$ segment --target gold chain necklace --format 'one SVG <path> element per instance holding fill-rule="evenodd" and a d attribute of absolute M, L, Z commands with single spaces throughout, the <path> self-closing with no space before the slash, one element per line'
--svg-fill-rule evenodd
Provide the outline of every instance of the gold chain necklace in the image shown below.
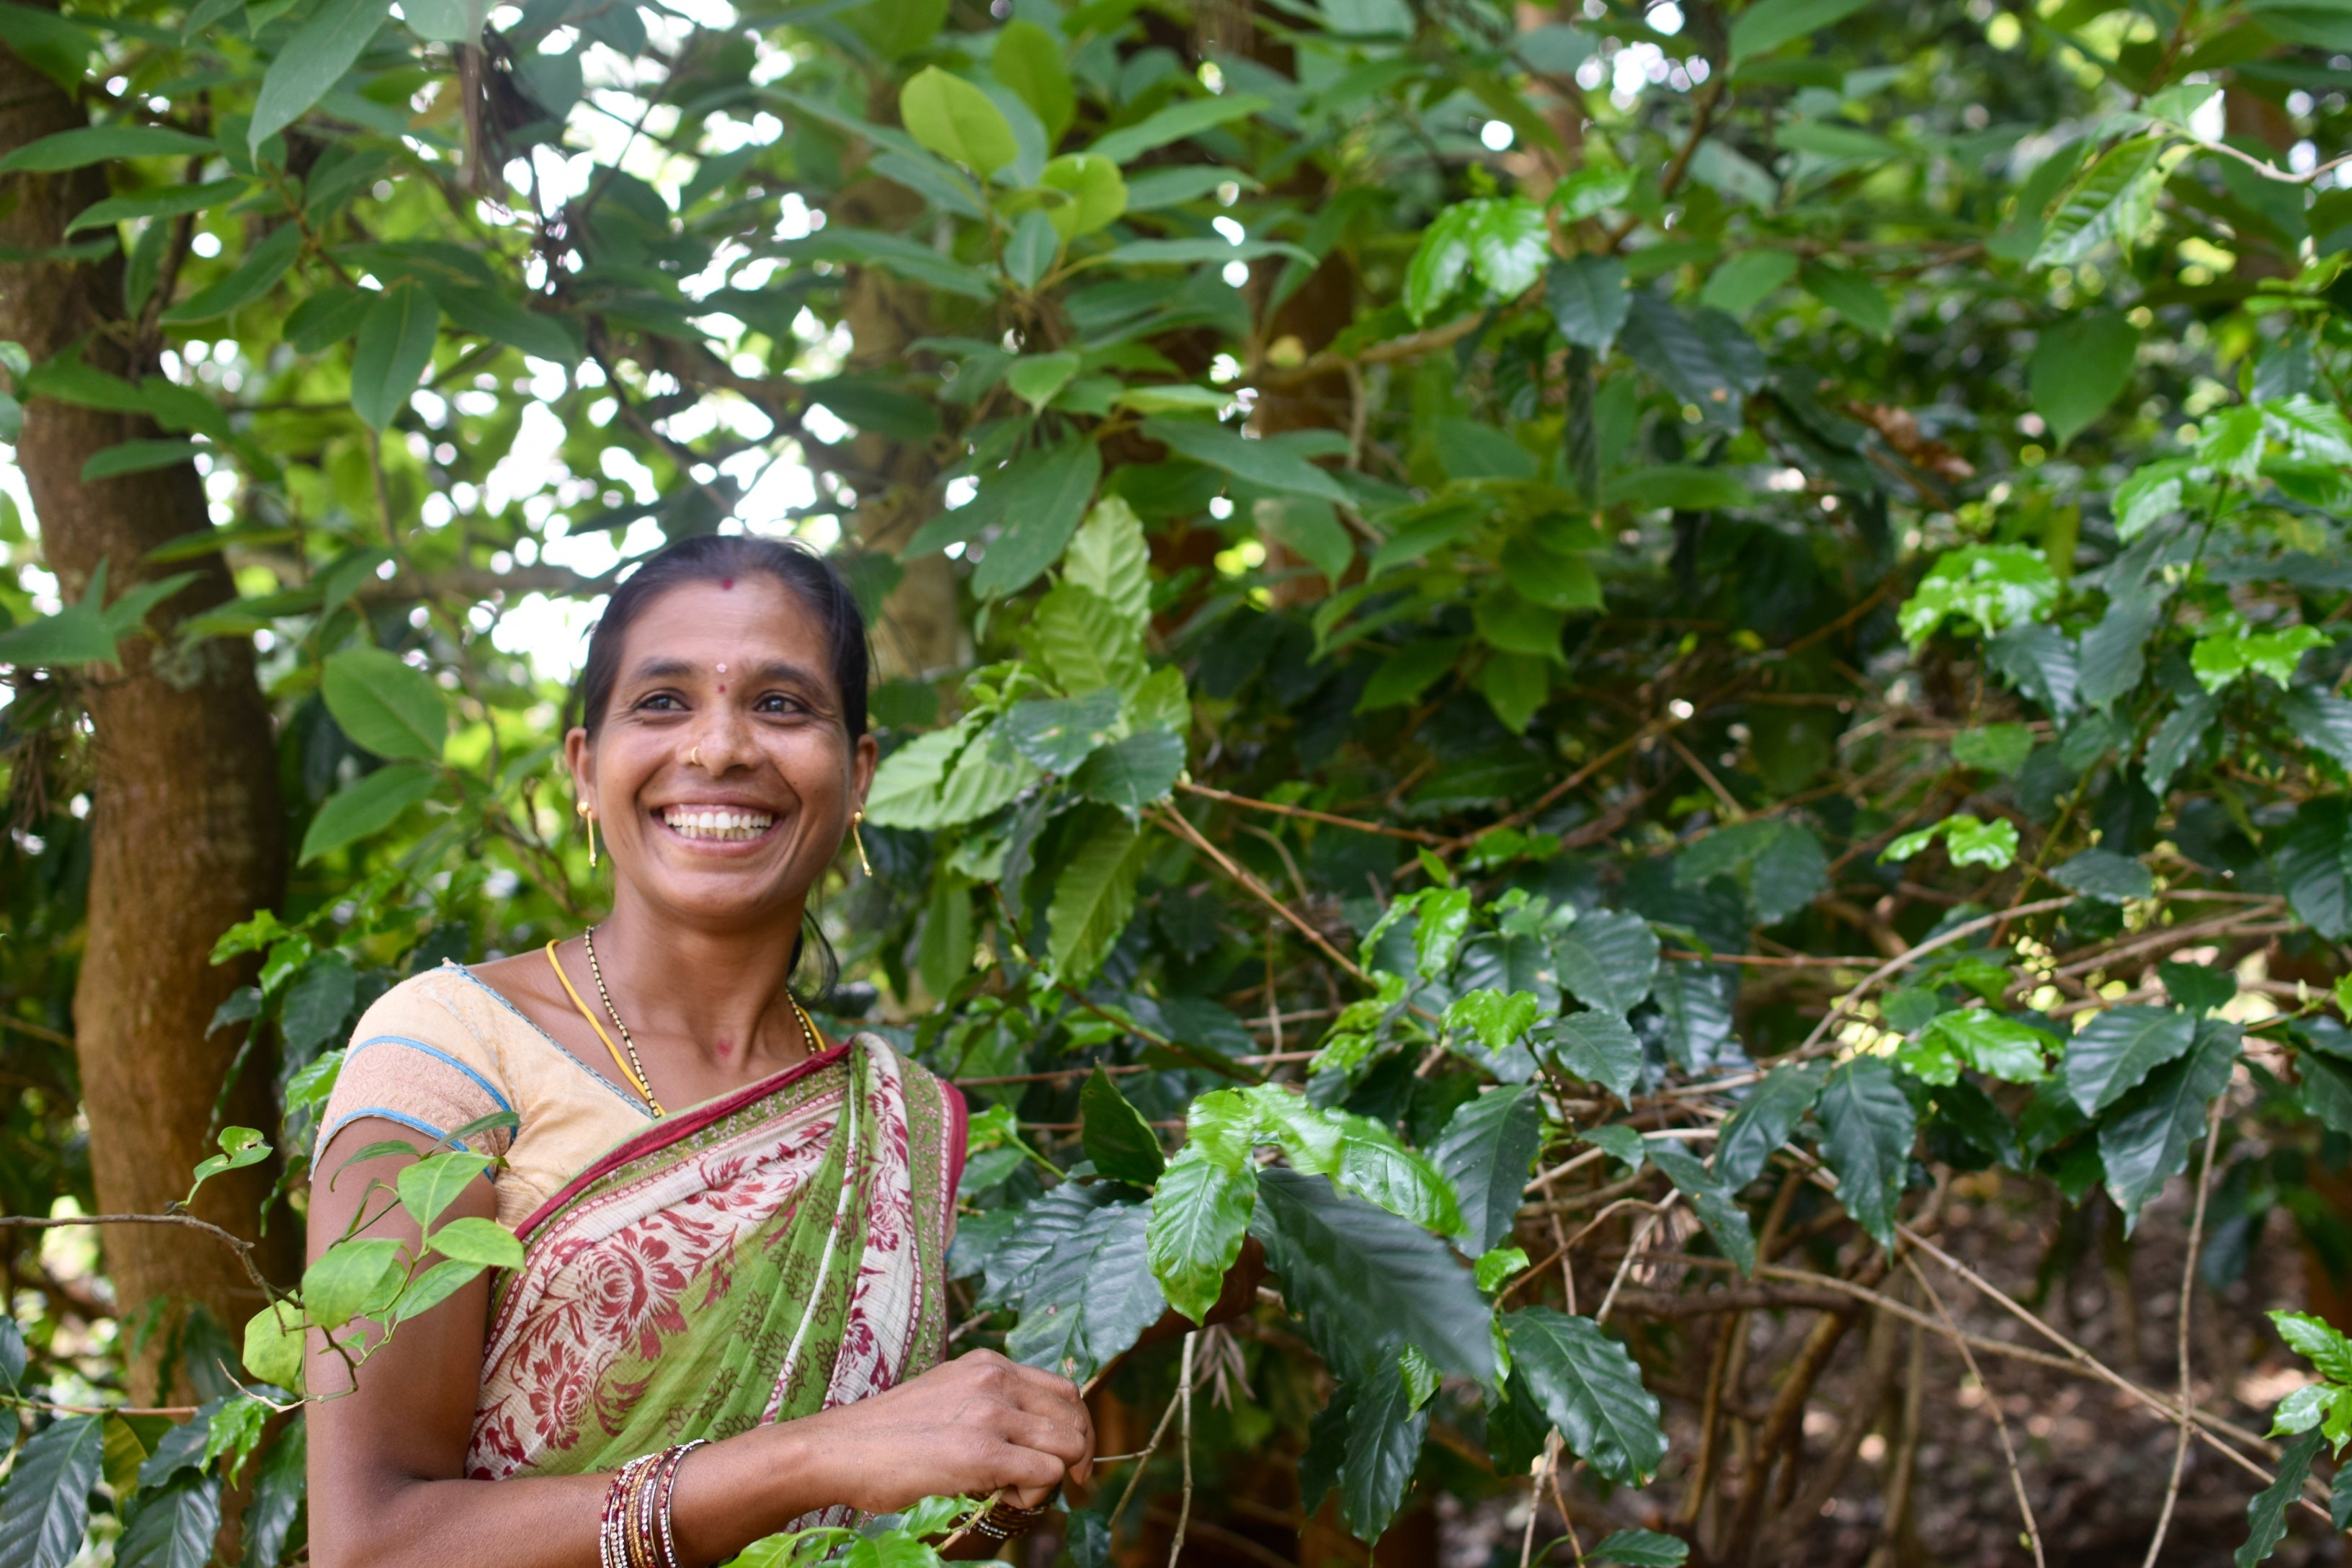
<path fill-rule="evenodd" d="M 656 1118 L 666 1114 L 653 1092 L 632 1037 L 610 996 L 593 946 L 593 926 L 583 931 L 583 944 L 596 988 L 609 1017 L 621 1036 L 638 1088 Z M 821 1050 L 814 1023 L 797 997 L 788 993 L 808 1056 L 819 1055 Z"/>

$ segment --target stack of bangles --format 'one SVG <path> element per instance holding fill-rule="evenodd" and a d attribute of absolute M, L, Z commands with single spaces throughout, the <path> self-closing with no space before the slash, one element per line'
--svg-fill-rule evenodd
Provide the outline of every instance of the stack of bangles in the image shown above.
<path fill-rule="evenodd" d="M 614 1475 L 606 1495 L 599 1530 L 600 1568 L 684 1568 L 674 1541 L 671 1515 L 677 1474 L 684 1456 L 705 1444 L 698 1439 L 630 1461 Z"/>
<path fill-rule="evenodd" d="M 969 1526 L 971 1532 L 992 1542 L 1001 1543 L 1026 1532 L 1046 1515 L 1047 1506 L 1025 1510 L 1006 1500 L 1000 1500 Z"/>

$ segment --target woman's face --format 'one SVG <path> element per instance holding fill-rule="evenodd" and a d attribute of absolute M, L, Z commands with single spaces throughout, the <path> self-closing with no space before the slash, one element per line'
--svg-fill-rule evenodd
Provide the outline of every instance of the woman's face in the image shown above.
<path fill-rule="evenodd" d="M 824 628 L 791 589 L 769 575 L 754 574 L 723 583 L 689 583 L 667 590 L 647 604 L 625 636 L 612 696 L 594 742 L 575 727 L 565 742 L 579 798 L 593 809 L 622 883 L 674 918 L 736 923 L 768 917 L 794 920 L 807 892 L 835 857 L 872 780 L 877 749 L 871 736 L 848 741 Z"/>

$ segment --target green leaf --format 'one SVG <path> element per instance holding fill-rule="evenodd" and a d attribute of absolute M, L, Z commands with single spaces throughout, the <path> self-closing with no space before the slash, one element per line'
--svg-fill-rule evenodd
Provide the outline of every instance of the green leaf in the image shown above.
<path fill-rule="evenodd" d="M 301 300 L 287 317 L 281 329 L 285 341 L 299 353 L 315 353 L 354 333 L 380 296 L 356 289 L 339 286 L 322 289 Z"/>
<path fill-rule="evenodd" d="M 1280 492 L 1312 497 L 1351 508 L 1356 502 L 1329 471 L 1306 459 L 1294 447 L 1276 438 L 1252 439 L 1229 427 L 1206 421 L 1162 416 L 1145 420 L 1141 432 L 1148 437 L 1160 442 L 1181 456 L 1229 473 L 1250 483 Z"/>
<path fill-rule="evenodd" d="M 258 1130 L 229 1125 L 220 1131 L 217 1142 L 222 1152 L 204 1159 L 194 1168 L 192 1187 L 183 1204 L 193 1204 L 198 1189 L 213 1176 L 257 1164 L 270 1157 L 274 1151 Z"/>
<path fill-rule="evenodd" d="M 1005 1342 L 1008 1355 L 1082 1381 L 1130 1347 L 1139 1335 L 1164 1314 L 1168 1304 L 1146 1263 L 1148 1209 L 1140 1204 L 1111 1203 L 1086 1214 L 1072 1237 L 1053 1249 L 1024 1284 L 1020 1321 Z"/>
<path fill-rule="evenodd" d="M 1809 906 L 1825 887 L 1829 858 L 1818 837 L 1801 825 L 1780 818 L 1760 818 L 1725 826 L 1697 840 L 1675 858 L 1675 879 L 1676 887 L 1700 887 L 1717 877 L 1729 877 L 1746 891 L 1752 915 L 1759 924 L 1776 924 Z"/>
<path fill-rule="evenodd" d="M 199 443 L 175 439 L 140 439 L 119 443 L 94 453 L 84 464 L 79 479 L 86 484 L 122 476 L 150 471 L 192 461 L 196 457 L 217 449 Z"/>
<path fill-rule="evenodd" d="M 133 124 L 93 125 L 56 132 L 26 143 L 0 159 L 0 173 L 55 173 L 132 157 L 216 155 L 220 147 L 212 140 L 165 126 Z M 242 187 L 245 181 L 226 181 L 217 184 Z M 79 219 L 72 227 L 88 226 Z"/>
<path fill-rule="evenodd" d="M 1516 1246 L 1493 1247 L 1481 1255 L 1474 1263 L 1474 1278 L 1482 1292 L 1492 1294 L 1507 1281 L 1529 1268 L 1530 1260 L 1523 1248 Z"/>
<path fill-rule="evenodd" d="M 491 1165 L 489 1158 L 468 1151 L 451 1151 L 425 1158 L 403 1168 L 396 1177 L 396 1191 L 403 1205 L 422 1229 L 429 1230 L 449 1205 L 462 1195 L 474 1181 L 486 1175 Z"/>
<path fill-rule="evenodd" d="M 1543 1135 L 1541 1104 L 1533 1086 L 1492 1088 L 1465 1101 L 1455 1112 L 1429 1154 L 1456 1194 L 1469 1249 L 1482 1254 L 1496 1248 L 1509 1233 Z"/>
<path fill-rule="evenodd" d="M 1061 556 L 1087 511 L 1102 472 L 1100 450 L 1090 439 L 1076 437 L 1044 453 L 1033 466 L 998 477 L 1003 488 L 995 502 L 1003 520 L 1002 531 L 990 546 L 972 578 L 973 591 L 983 598 L 1003 598 L 1025 588 Z"/>
<path fill-rule="evenodd" d="M 1817 263 L 1805 266 L 1800 277 L 1802 287 L 1823 304 L 1835 310 L 1855 328 L 1872 336 L 1885 340 L 1892 334 L 1893 309 L 1885 293 L 1867 279 L 1849 269 Z"/>
<path fill-rule="evenodd" d="M 1553 321 L 1567 342 L 1605 356 L 1623 325 L 1630 307 L 1623 263 L 1613 257 L 1583 256 L 1554 262 L 1549 271 L 1547 300 Z"/>
<path fill-rule="evenodd" d="M 264 142 L 299 119 L 352 68 L 365 47 L 389 16 L 386 0 L 326 0 L 278 51 L 263 78 L 247 135 L 247 148 L 257 161 Z"/>
<path fill-rule="evenodd" d="M 2110 241 L 2127 251 L 2151 221 L 2165 174 L 2164 153 L 2171 138 L 2162 133 L 2128 140 L 2109 150 L 2075 184 L 2047 220 L 2031 264 L 2037 267 L 2071 265 L 2088 258 Z"/>
<path fill-rule="evenodd" d="M 2057 1043 L 2046 1033 L 2005 1016 L 1987 1007 L 1946 1012 L 1933 1020 L 1925 1034 L 1970 1068 L 2004 1081 L 2021 1083 L 2037 1082 L 2047 1074 L 2043 1053 Z"/>
<path fill-rule="evenodd" d="M 992 74 L 1029 105 L 1044 127 L 1048 145 L 1058 142 L 1075 116 L 1076 99 L 1066 58 L 1066 46 L 1043 26 L 1018 17 L 1005 24 L 998 34 L 989 60 Z"/>
<path fill-rule="evenodd" d="M 11 1316 L 0 1314 L 0 1393 L 14 1394 L 19 1390 L 27 1363 L 27 1353 L 21 1330 Z"/>
<path fill-rule="evenodd" d="M 1587 1009 L 1547 1019 L 1536 1031 L 1539 1053 L 1573 1077 L 1602 1086 L 1621 1100 L 1629 1100 L 1642 1067 L 1642 1043 L 1617 1011 Z"/>
<path fill-rule="evenodd" d="M 1688 1202 L 1724 1257 L 1733 1262 L 1743 1275 L 1752 1275 L 1757 1260 L 1757 1245 L 1748 1215 L 1738 1205 L 1736 1193 L 1676 1141 L 1663 1139 L 1645 1142 L 1645 1152 Z"/>
<path fill-rule="evenodd" d="M 252 1494 L 242 1515 L 241 1531 L 245 1542 L 241 1568 L 278 1568 L 306 1492 L 307 1424 L 291 1422 L 260 1463 Z"/>
<path fill-rule="evenodd" d="M 1894 1247 L 1894 1216 L 1906 1183 L 1916 1128 L 1913 1109 L 1896 1083 L 1893 1068 L 1883 1058 L 1864 1056 L 1842 1064 L 1832 1073 L 1816 1107 L 1825 1130 L 1822 1152 L 1839 1181 L 1839 1199 L 1843 1207 L 1883 1247 Z"/>
<path fill-rule="evenodd" d="M 1048 956 L 1056 976 L 1066 984 L 1082 984 L 1095 973 L 1131 917 L 1147 842 L 1139 826 L 1120 813 L 1097 808 L 1056 881 L 1049 912 Z"/>
<path fill-rule="evenodd" d="M 1697 1073 L 1707 1069 L 1732 1038 L 1734 1022 L 1723 973 L 1714 966 L 1687 961 L 1669 961 L 1657 970 L 1652 994 L 1659 1007 L 1665 1031 L 1664 1048 L 1669 1059 L 1686 1072 Z"/>
<path fill-rule="evenodd" d="M 2000 723 L 1963 731 L 1952 737 L 1951 747 L 1954 763 L 2009 778 L 2016 777 L 2034 744 L 2032 729 L 2022 723 Z"/>
<path fill-rule="evenodd" d="M 1077 354 L 1066 352 L 1054 354 L 1028 356 L 1017 360 L 1005 371 L 1004 384 L 1035 409 L 1043 409 L 1076 373 L 1081 361 Z"/>
<path fill-rule="evenodd" d="M 311 1324 L 331 1331 L 349 1322 L 401 1268 L 399 1243 L 386 1238 L 339 1241 L 323 1253 L 305 1272 L 301 1291 L 304 1310 Z"/>
<path fill-rule="evenodd" d="M 2127 1229 L 2135 1226 L 2142 1205 L 2187 1166 L 2192 1148 L 2202 1140 L 2207 1106 L 2228 1085 L 2242 1036 L 2237 1026 L 2216 1019 L 2196 1022 L 2192 1045 L 2184 1056 L 2154 1068 L 2137 1089 L 2120 1099 L 2100 1121 L 2097 1142 L 2110 1194 L 2126 1216 Z"/>
<path fill-rule="evenodd" d="M 431 794 L 436 778 L 433 769 L 420 763 L 403 762 L 379 769 L 330 797 L 311 820 L 299 851 L 299 863 L 305 864 L 383 828 Z"/>
<path fill-rule="evenodd" d="M 89 1516 L 89 1495 L 99 1478 L 104 1441 L 101 1419 L 89 1415 L 62 1415 L 36 1434 L 18 1451 L 0 1495 L 0 1568 L 63 1568 L 82 1548 Z"/>
<path fill-rule="evenodd" d="M 2056 576 L 2038 549 L 2019 545 L 1971 545 L 1942 554 L 1898 613 L 1898 623 L 1906 639 L 1916 647 L 1950 616 L 1958 616 L 1989 635 L 2012 625 L 2041 619 L 2053 607 L 2061 589 Z"/>
<path fill-rule="evenodd" d="M 1144 153 L 1270 108 L 1269 100 L 1255 95 L 1231 92 L 1219 96 L 1191 100 L 1164 107 L 1136 124 L 1116 130 L 1098 139 L 1086 151 L 1121 167 Z"/>
<path fill-rule="evenodd" d="M 1095 153 L 1075 153 L 1055 158 L 1045 165 L 1039 177 L 1040 189 L 1061 194 L 1066 199 L 1048 205 L 1043 210 L 1066 242 L 1103 229 L 1129 210 L 1130 192 L 1115 163 Z"/>
<path fill-rule="evenodd" d="M 431 363 L 438 331 L 439 310 L 432 296 L 419 285 L 404 282 L 387 290 L 362 319 L 352 356 L 352 394 L 353 410 L 373 429 L 381 432 L 399 415 Z"/>
<path fill-rule="evenodd" d="M 290 222 L 280 226 L 254 246 L 236 269 L 184 301 L 162 312 L 163 323 L 178 326 L 210 321 L 231 313 L 268 295 L 290 268 L 304 244 L 300 226 Z"/>
<path fill-rule="evenodd" d="M 1761 1173 L 1770 1155 L 1781 1147 L 1821 1094 L 1830 1069 L 1822 1063 L 1787 1063 L 1774 1067 L 1739 1104 L 1721 1130 L 1711 1161 L 1715 1172 L 1732 1191 L 1738 1191 Z"/>
<path fill-rule="evenodd" d="M 1274 1166 L 1258 1173 L 1258 1203 L 1249 1228 L 1263 1242 L 1289 1308 L 1303 1315 L 1308 1338 L 1342 1379 L 1362 1379 L 1407 1344 L 1412 1345 L 1445 1372 L 1491 1384 L 1496 1372 L 1487 1307 L 1451 1247 L 1417 1226 L 1337 1189 L 1324 1179 Z"/>
<path fill-rule="evenodd" d="M 1452 669 L 1466 644 L 1461 637 L 1423 638 L 1392 651 L 1365 686 L 1357 701 L 1356 711 L 1363 712 L 1415 701 L 1431 683 Z"/>
<path fill-rule="evenodd" d="M 1108 741 L 1117 727 L 1120 706 L 1118 689 L 1105 686 L 1077 698 L 1064 700 L 1031 700 L 1015 704 L 996 721 L 993 731 L 1044 772 L 1067 776 Z"/>
<path fill-rule="evenodd" d="M 1745 396 L 1762 387 L 1766 368 L 1759 350 L 1738 323 L 1719 311 L 1703 309 L 1687 315 L 1654 289 L 1643 289 L 1630 295 L 1628 321 L 1621 339 L 1628 355 L 1669 391 L 1678 402 L 1698 408 L 1702 422 L 1721 428 L 1736 428 L 1744 417 Z"/>
<path fill-rule="evenodd" d="M 2298 809 L 2284 837 L 2271 854 L 2273 870 L 2294 913 L 2321 936 L 2335 942 L 2352 936 L 2352 796 L 2329 795 L 2305 801 Z"/>
<path fill-rule="evenodd" d="M 1064 580 L 1096 593 L 1140 637 L 1150 624 L 1151 583 L 1149 548 L 1141 521 L 1129 502 L 1116 496 L 1107 498 L 1094 507 L 1072 539 L 1064 563 Z"/>
<path fill-rule="evenodd" d="M 2193 645 L 2190 654 L 2191 671 L 2208 692 L 2217 692 L 2247 673 L 2258 673 L 2284 687 L 2293 681 L 2303 655 L 2313 648 L 2329 646 L 2333 638 L 2318 626 L 2298 626 L 2277 631 L 2253 632 L 2241 623 L 2210 631 Z"/>
<path fill-rule="evenodd" d="M 1138 1186 L 1150 1187 L 1163 1173 L 1167 1163 L 1154 1131 L 1137 1110 L 1124 1098 L 1099 1064 L 1083 1085 L 1080 1100 L 1083 1148 L 1101 1175 Z"/>
<path fill-rule="evenodd" d="M 1040 600 L 1029 628 L 1032 650 L 1064 689 L 1075 695 L 1108 689 L 1127 692 L 1142 686 L 1145 673 L 1139 641 L 1133 628 L 1111 604 L 1089 588 L 1066 580 Z"/>
<path fill-rule="evenodd" d="M 128 220 L 174 216 L 232 202 L 251 189 L 251 182 L 244 178 L 230 178 L 190 185 L 174 185 L 134 195 L 113 197 L 96 202 L 75 216 L 65 230 L 68 236 L 83 229 L 107 226 Z"/>
<path fill-rule="evenodd" d="M 1255 1170 L 1237 1162 L 1228 1165 L 1196 1143 L 1187 1146 L 1167 1167 L 1153 1190 L 1149 1236 L 1149 1267 L 1174 1307 L 1198 1323 L 1219 1299 L 1226 1274 L 1237 1258 L 1256 1203 Z"/>
<path fill-rule="evenodd" d="M 491 1219 L 476 1216 L 456 1218 L 430 1233 L 425 1239 L 428 1248 L 455 1262 L 509 1269 L 520 1267 L 524 1255 L 522 1245 L 512 1233 Z M 404 1191 L 402 1194 L 404 1204 L 408 1195 Z"/>
<path fill-rule="evenodd" d="M 2299 741 L 2332 759 L 2347 771 L 2352 773 L 2352 702 L 2321 689 L 2307 687 L 2288 691 L 2279 706 Z"/>
<path fill-rule="evenodd" d="M 115 1552 L 116 1568 L 206 1568 L 211 1563 L 221 1521 L 219 1478 L 183 1474 L 158 1489 L 142 1490 L 137 1498 Z"/>
<path fill-rule="evenodd" d="M 1504 1315 L 1500 1327 L 1509 1344 L 1515 1377 L 1522 1377 L 1570 1450 L 1607 1479 L 1630 1487 L 1645 1484 L 1666 1455 L 1666 1441 L 1660 1425 L 1660 1404 L 1644 1386 L 1631 1354 L 1588 1317 L 1571 1317 L 1540 1305 Z"/>
<path fill-rule="evenodd" d="M 1086 798 L 1116 806 L 1133 816 L 1144 807 L 1167 798 L 1186 763 L 1184 740 L 1162 729 L 1137 732 L 1094 752 L 1071 776 L 1071 786 Z"/>
<path fill-rule="evenodd" d="M 290 1390 L 302 1387 L 306 1333 L 301 1313 L 275 1302 L 248 1320 L 243 1333 L 242 1363 L 258 1380 Z"/>
<path fill-rule="evenodd" d="M 1740 12 L 1730 31 L 1730 55 L 1734 66 L 1801 38 L 1808 38 L 1865 6 L 1868 0 L 1761 0 Z"/>
<path fill-rule="evenodd" d="M 117 660 L 119 634 L 110 626 L 103 604 L 108 563 L 102 560 L 93 571 L 81 602 L 65 605 L 58 614 L 38 618 L 0 632 L 0 662 L 25 667 L 58 668 L 86 663 L 111 663 Z"/>
<path fill-rule="evenodd" d="M 917 73 L 900 89 L 899 113 L 908 133 L 926 149 L 974 172 L 984 180 L 1014 161 L 1019 152 L 1012 128 L 1004 115 L 981 89 L 932 65 Z"/>
<path fill-rule="evenodd" d="M 1035 210 L 1022 216 L 1003 247 L 1003 263 L 1006 274 L 1022 290 L 1034 290 L 1051 269 L 1060 248 L 1060 232 L 1046 211 Z M 1068 378 L 1066 374 L 1045 387 L 1041 397 L 1014 384 L 1013 373 L 1007 373 L 1007 384 L 1040 409 Z M 1038 383 L 1042 367 L 1037 362 L 1024 360 L 1014 366 L 1016 372 L 1024 364 L 1032 367 L 1027 379 Z M 1076 354 L 1039 356 L 1040 360 L 1068 360 L 1073 372 L 1076 367 Z"/>
<path fill-rule="evenodd" d="M 350 963 L 339 954 L 331 952 L 311 960 L 287 988 L 280 1002 L 278 1017 L 281 1038 L 290 1060 L 306 1063 L 337 1033 L 356 1002 L 358 976 Z"/>
<path fill-rule="evenodd" d="M 2325 1436 L 2315 1429 L 2293 1439 L 2282 1449 L 2279 1471 L 2273 1482 L 2252 1499 L 2247 1506 L 2249 1539 L 2233 1553 L 2233 1568 L 2252 1568 L 2269 1559 L 2286 1535 L 2286 1513 L 2301 1497 L 2314 1459 Z"/>
<path fill-rule="evenodd" d="M 1690 1548 L 1684 1541 L 1655 1531 L 1644 1530 L 1619 1530 L 1601 1539 L 1585 1552 L 1587 1563 L 1620 1564 L 1622 1568 L 1681 1568 L 1687 1559 Z"/>
<path fill-rule="evenodd" d="M 957 261 L 905 235 L 855 227 L 833 226 L 777 247 L 780 254 L 801 259 L 862 263 L 946 293 L 985 302 L 996 299 L 997 289 L 984 273 Z"/>
<path fill-rule="evenodd" d="M 2150 897 L 2155 889 L 2151 873 L 2137 860 L 2107 849 L 2094 848 L 2074 856 L 2051 871 L 2051 879 L 2086 897 L 2112 904 Z"/>
<path fill-rule="evenodd" d="M 2284 1342 L 2298 1354 L 2311 1361 L 2324 1377 L 2339 1384 L 2352 1384 L 2352 1342 L 2325 1321 L 2311 1314 L 2273 1310 L 2267 1313 Z"/>
<path fill-rule="evenodd" d="M 1554 946 L 1559 984 L 1587 1006 L 1624 1016 L 1646 996 L 1657 969 L 1659 943 L 1645 920 L 1629 911 L 1604 911 L 1585 915 L 1555 938 Z"/>
<path fill-rule="evenodd" d="M 1349 1532 L 1367 1543 L 1379 1541 L 1399 1510 L 1411 1485 L 1429 1422 L 1429 1411 L 1409 1385 L 1402 1355 L 1382 1360 L 1357 1387 L 1349 1403 L 1340 1489 L 1340 1512 Z"/>
<path fill-rule="evenodd" d="M 2052 450 L 2063 450 L 2120 395 L 2131 377 L 2140 340 L 2139 331 L 2122 317 L 2109 312 L 2094 312 L 2067 318 L 2041 332 L 2028 372 L 2032 405 L 2050 426 Z"/>
<path fill-rule="evenodd" d="M 1753 495 L 1736 478 L 1720 470 L 1675 464 L 1633 469 L 1612 476 L 1604 485 L 1601 498 L 1605 505 L 1629 505 L 1640 510 L 1664 507 L 1694 511 L 1736 509 L 1752 504 Z"/>
<path fill-rule="evenodd" d="M 1743 317 L 1797 274 L 1799 258 L 1785 250 L 1750 249 L 1733 254 L 1716 268 L 1700 295 L 1701 302 L 1737 318 Z"/>
<path fill-rule="evenodd" d="M 1474 1033 L 1486 1051 L 1491 1054 L 1507 1049 L 1526 1033 L 1543 1011 L 1544 1001 L 1531 991 L 1515 991 L 1507 994 L 1491 987 L 1481 987 L 1463 993 L 1447 1005 L 1442 1020 L 1450 1036 L 1467 1031 Z"/>
<path fill-rule="evenodd" d="M 450 725 L 445 696 L 431 677 L 384 648 L 368 647 L 342 650 L 329 656 L 322 669 L 321 692 L 329 710 L 347 737 L 365 750 L 387 760 L 437 761 Z"/>

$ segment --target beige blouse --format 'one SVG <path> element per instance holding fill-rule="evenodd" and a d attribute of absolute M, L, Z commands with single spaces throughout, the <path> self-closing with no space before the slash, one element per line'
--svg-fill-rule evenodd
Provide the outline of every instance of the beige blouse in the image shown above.
<path fill-rule="evenodd" d="M 520 1125 L 467 1140 L 478 1152 L 504 1156 L 505 1167 L 493 1173 L 499 1223 L 515 1229 L 604 1152 L 650 1124 L 653 1116 L 642 1101 L 590 1068 L 461 964 L 446 961 L 440 968 L 414 977 L 391 989 L 362 1016 L 326 1108 L 315 1148 L 322 1156 L 338 1132 L 352 1120 L 381 1117 L 443 1142 L 450 1131 L 499 1110 L 514 1112 Z"/>

